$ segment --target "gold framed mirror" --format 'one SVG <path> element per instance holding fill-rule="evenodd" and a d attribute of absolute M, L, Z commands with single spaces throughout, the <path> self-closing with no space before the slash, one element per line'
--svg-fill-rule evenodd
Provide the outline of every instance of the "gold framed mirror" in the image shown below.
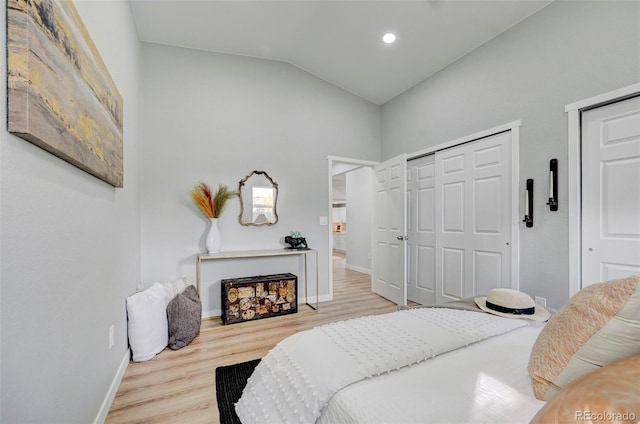
<path fill-rule="evenodd" d="M 278 222 L 277 208 L 278 184 L 264 171 L 259 171 L 255 170 L 239 182 L 240 203 L 241 205 L 239 219 L 240 224 L 246 226 L 253 226 L 272 225 Z"/>

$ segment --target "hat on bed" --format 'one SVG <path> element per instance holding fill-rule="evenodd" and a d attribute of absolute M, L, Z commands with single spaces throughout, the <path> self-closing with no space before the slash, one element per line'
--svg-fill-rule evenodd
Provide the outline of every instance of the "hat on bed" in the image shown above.
<path fill-rule="evenodd" d="M 536 304 L 532 298 L 526 294 L 513 289 L 501 288 L 492 289 L 486 297 L 475 297 L 475 302 L 480 308 L 486 312 L 503 317 L 512 318 L 527 319 L 537 321 L 545 321 L 549 319 L 550 314 L 546 309 L 541 306 Z"/>

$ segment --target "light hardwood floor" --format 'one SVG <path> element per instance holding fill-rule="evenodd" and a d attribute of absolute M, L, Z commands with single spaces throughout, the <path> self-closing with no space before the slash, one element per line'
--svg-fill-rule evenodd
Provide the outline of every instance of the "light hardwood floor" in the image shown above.
<path fill-rule="evenodd" d="M 396 305 L 370 291 L 370 275 L 344 269 L 344 256 L 334 260 L 334 301 L 320 303 L 319 312 L 301 312 L 297 314 L 226 326 L 221 325 L 214 321 L 204 323 L 202 328 L 215 327 L 201 333 L 191 344 L 177 351 L 166 349 L 151 360 L 146 362 L 129 364 L 106 420 L 106 424 L 133 423 L 219 423 L 214 380 L 215 368 L 262 357 L 282 339 L 298 331 L 309 329 L 322 324 L 355 317 L 396 311 Z"/>

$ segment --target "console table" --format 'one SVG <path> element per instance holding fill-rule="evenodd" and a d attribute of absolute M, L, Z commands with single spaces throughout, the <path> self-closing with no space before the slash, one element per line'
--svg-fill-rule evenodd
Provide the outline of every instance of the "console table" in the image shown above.
<path fill-rule="evenodd" d="M 258 250 L 236 251 L 221 252 L 213 254 L 199 254 L 197 257 L 197 285 L 198 293 L 201 293 L 201 265 L 203 261 L 227 259 L 247 259 L 263 257 L 277 257 L 281 256 L 304 255 L 305 291 L 305 304 L 317 312 L 319 304 L 318 288 L 319 282 L 318 259 L 318 252 L 313 249 L 274 249 L 272 250 Z M 315 306 L 309 303 L 308 282 L 308 255 L 315 256 L 315 263 L 316 291 Z"/>

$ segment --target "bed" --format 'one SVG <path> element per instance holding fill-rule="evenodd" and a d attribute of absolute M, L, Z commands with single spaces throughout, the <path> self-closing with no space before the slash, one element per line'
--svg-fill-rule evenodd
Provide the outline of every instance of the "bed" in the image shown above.
<path fill-rule="evenodd" d="M 235 410 L 242 423 L 466 423 L 527 423 L 540 418 L 559 391 L 569 390 L 573 380 L 620 359 L 640 354 L 640 275 L 630 280 L 603 283 L 576 296 L 546 324 L 522 319 L 505 318 L 460 306 L 417 308 L 340 322 L 298 333 L 284 340 L 264 357 L 248 381 Z M 633 389 L 632 402 L 623 412 L 640 414 L 634 408 L 640 396 L 640 389 Z M 607 380 L 615 382 L 640 375 L 630 374 L 626 364 L 621 377 Z M 596 324 L 590 325 L 588 320 L 595 315 Z M 618 341 L 610 348 L 612 338 Z M 599 339 L 608 340 L 606 347 Z"/>
<path fill-rule="evenodd" d="M 372 379 L 368 379 L 349 386 L 335 394 L 321 414 L 319 423 L 464 423 L 468 422 L 501 423 L 528 423 L 545 403 L 534 397 L 529 376 L 526 370 L 531 347 L 541 328 L 529 326 L 441 355 L 437 358 Z"/>

